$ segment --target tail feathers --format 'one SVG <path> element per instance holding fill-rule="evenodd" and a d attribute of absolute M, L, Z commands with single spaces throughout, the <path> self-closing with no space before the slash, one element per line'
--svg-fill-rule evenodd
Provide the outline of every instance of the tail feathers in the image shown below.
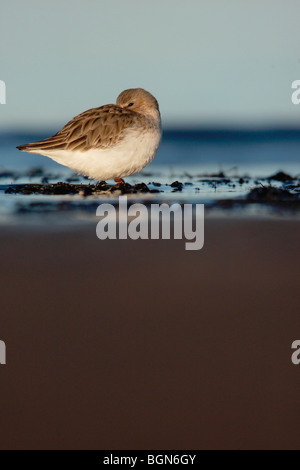
<path fill-rule="evenodd" d="M 22 151 L 24 151 L 28 148 L 28 144 L 24 144 L 24 145 L 17 146 L 16 148 Z"/>
<path fill-rule="evenodd" d="M 18 149 L 22 151 L 39 150 L 37 149 L 41 148 L 40 144 L 42 143 L 38 142 L 35 142 L 33 143 L 25 144 L 15 147 Z"/>
<path fill-rule="evenodd" d="M 58 137 L 54 136 L 53 137 L 46 139 L 42 141 L 35 142 L 18 146 L 16 148 L 22 151 L 27 151 L 27 152 L 50 149 L 52 150 L 57 149 L 62 149 L 65 147 L 64 143 L 61 138 L 56 138 Z"/>

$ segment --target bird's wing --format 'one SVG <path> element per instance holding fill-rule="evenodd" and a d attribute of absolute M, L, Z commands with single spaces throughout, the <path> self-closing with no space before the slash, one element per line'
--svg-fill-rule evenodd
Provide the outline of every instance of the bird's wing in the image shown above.
<path fill-rule="evenodd" d="M 26 151 L 35 150 L 56 150 L 60 149 L 76 151 L 81 151 L 88 150 L 92 148 L 106 149 L 118 143 L 122 138 L 124 134 L 123 130 L 137 125 L 137 114 L 133 111 L 114 105 L 107 105 L 88 110 L 76 116 L 70 121 L 59 131 L 51 137 L 44 140 L 19 146 L 18 149 Z"/>

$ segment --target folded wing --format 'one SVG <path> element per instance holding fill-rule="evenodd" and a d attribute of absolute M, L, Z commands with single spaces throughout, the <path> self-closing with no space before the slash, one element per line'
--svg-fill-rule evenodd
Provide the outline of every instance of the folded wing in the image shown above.
<path fill-rule="evenodd" d="M 124 130 L 136 125 L 137 117 L 135 112 L 115 105 L 106 105 L 101 107 L 90 109 L 76 116 L 70 121 L 59 131 L 51 137 L 41 141 L 23 145 L 16 147 L 20 150 L 29 152 L 34 151 L 59 150 L 59 149 L 75 151 L 84 151 L 92 148 L 107 149 L 117 144 L 124 137 Z"/>

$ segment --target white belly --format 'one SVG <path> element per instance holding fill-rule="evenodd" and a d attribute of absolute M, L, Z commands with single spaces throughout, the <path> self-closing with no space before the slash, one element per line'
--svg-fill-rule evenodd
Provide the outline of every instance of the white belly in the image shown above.
<path fill-rule="evenodd" d="M 57 150 L 32 150 L 31 153 L 36 153 L 44 155 L 65 166 L 92 179 L 101 180 L 112 179 L 117 177 L 120 178 L 130 175 L 139 171 L 152 161 L 159 144 L 160 138 L 160 132 L 158 129 L 142 133 L 135 131 L 130 132 L 121 142 L 112 148 L 108 149 L 92 149 L 85 151 Z"/>

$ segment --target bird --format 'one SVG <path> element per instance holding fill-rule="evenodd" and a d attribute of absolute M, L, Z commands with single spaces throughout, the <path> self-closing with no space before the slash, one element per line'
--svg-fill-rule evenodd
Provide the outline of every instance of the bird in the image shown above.
<path fill-rule="evenodd" d="M 102 181 L 113 179 L 117 183 L 124 182 L 123 178 L 140 171 L 153 160 L 161 139 L 161 120 L 158 102 L 152 94 L 142 88 L 133 88 L 122 91 L 118 96 L 115 104 L 109 104 L 87 110 L 77 115 L 52 136 L 44 140 L 17 146 L 19 150 L 34 154 L 40 154 L 49 158 L 62 165 L 70 168 L 74 171 L 91 179 Z"/>

